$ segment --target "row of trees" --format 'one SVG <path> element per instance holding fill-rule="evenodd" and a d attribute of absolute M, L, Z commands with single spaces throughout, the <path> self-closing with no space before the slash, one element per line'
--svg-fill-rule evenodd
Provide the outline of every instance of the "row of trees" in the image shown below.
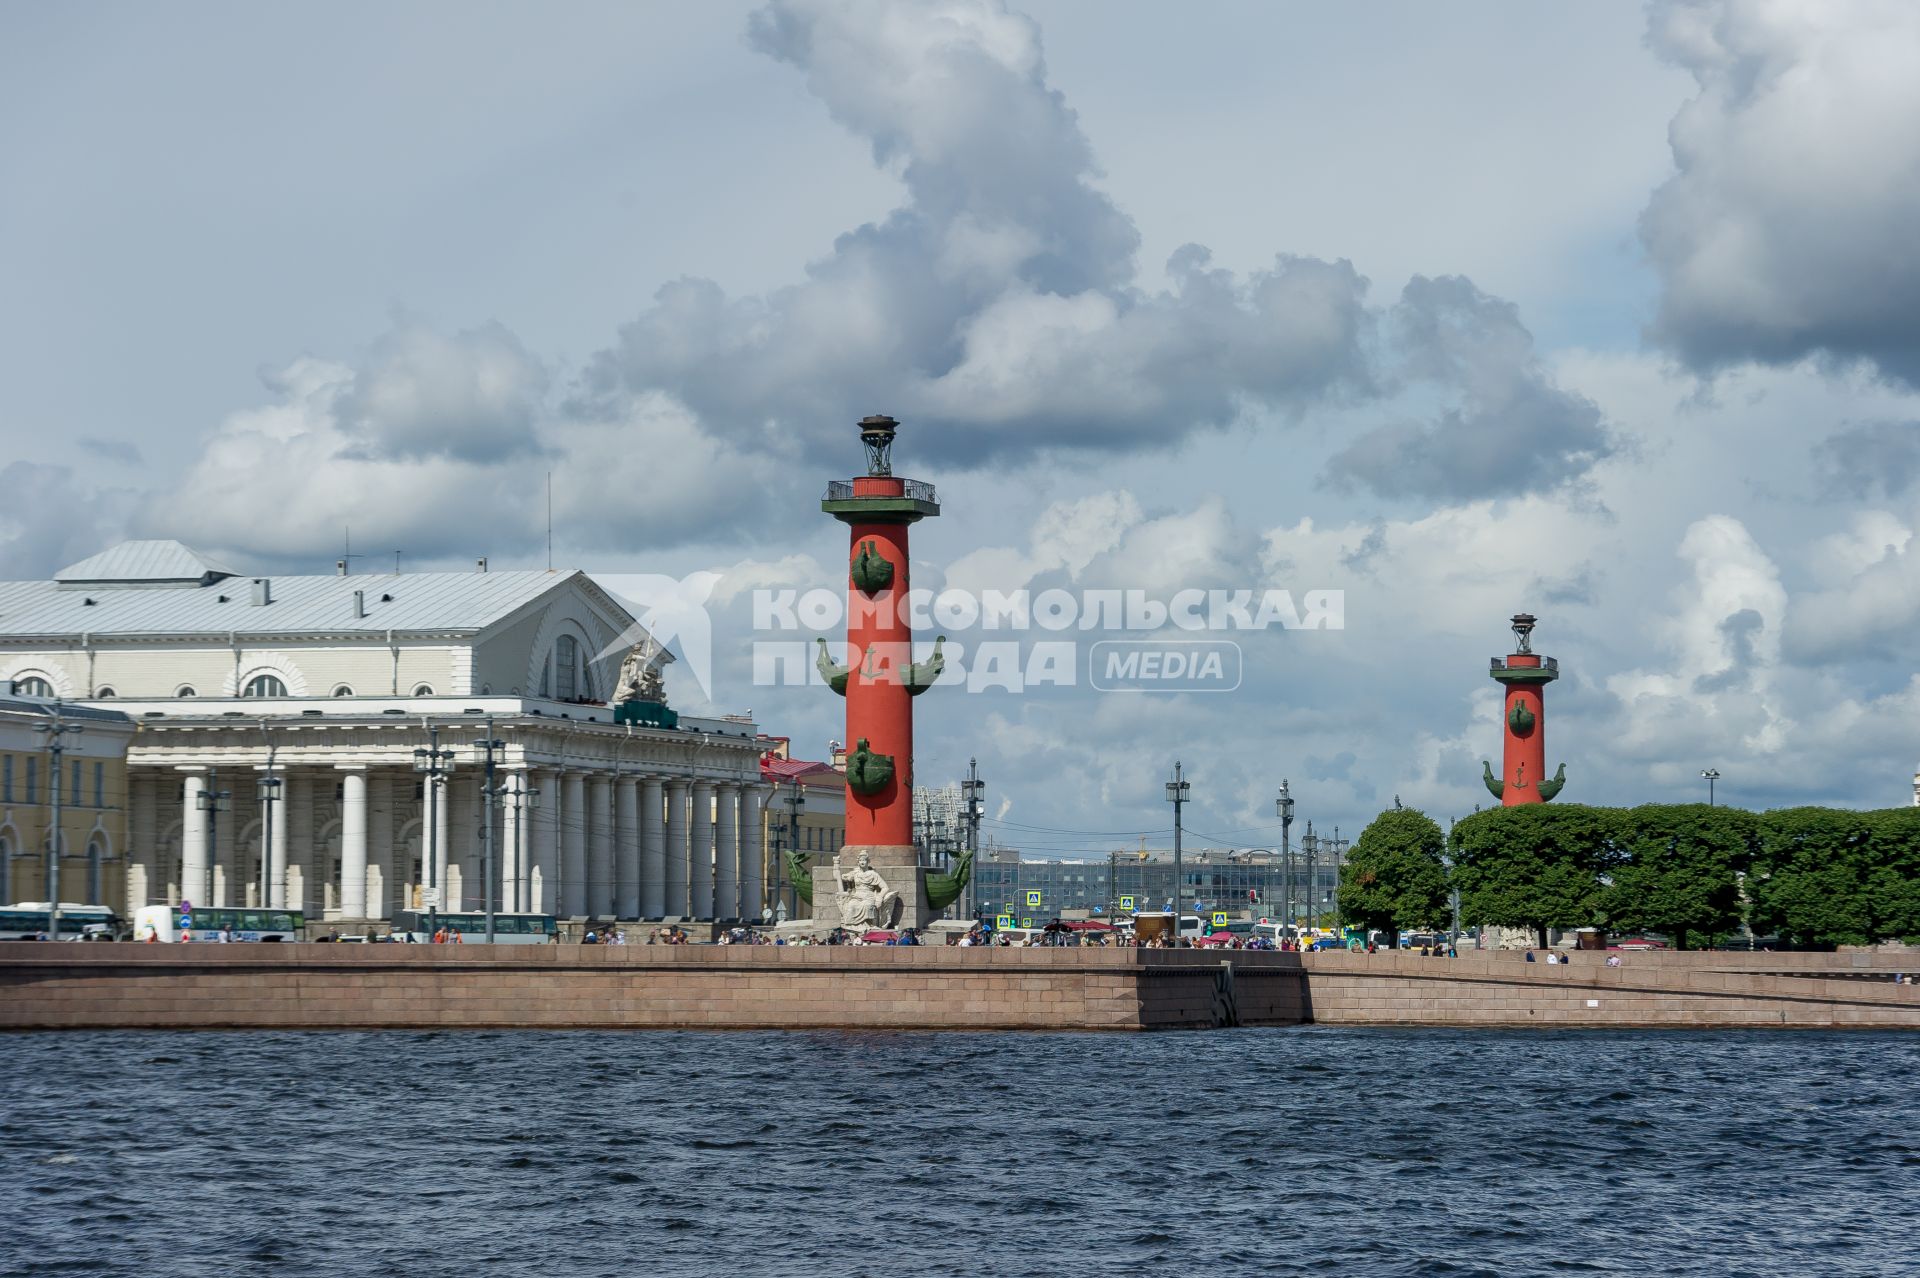
<path fill-rule="evenodd" d="M 1364 831 L 1341 870 L 1338 900 L 1342 919 L 1393 932 L 1445 927 L 1451 916 L 1450 893 L 1459 891 L 1462 924 L 1530 928 L 1545 943 L 1547 929 L 1600 926 L 1616 933 L 1659 931 L 1680 948 L 1713 944 L 1742 931 L 1743 918 L 1755 934 L 1802 946 L 1865 944 L 1887 939 L 1920 941 L 1920 807 L 1862 811 L 1808 807 L 1759 812 L 1702 805 L 1649 805 L 1624 809 L 1553 803 L 1494 808 L 1455 823 L 1450 840 L 1423 812 L 1399 808 L 1381 813 Z"/>

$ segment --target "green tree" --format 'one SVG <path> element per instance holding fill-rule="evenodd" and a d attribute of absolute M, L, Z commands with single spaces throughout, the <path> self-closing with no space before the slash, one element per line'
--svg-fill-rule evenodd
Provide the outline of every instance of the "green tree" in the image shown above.
<path fill-rule="evenodd" d="M 1739 876 L 1752 864 L 1758 842 L 1758 822 L 1752 813 L 1739 809 L 1698 804 L 1646 805 L 1618 812 L 1616 820 L 1617 862 L 1612 868 L 1602 904 L 1608 924 L 1618 931 L 1657 931 L 1668 935 L 1677 949 L 1714 941 L 1738 929 L 1740 921 Z"/>
<path fill-rule="evenodd" d="M 1871 943 L 1876 933 L 1869 883 L 1873 870 L 1874 821 L 1869 813 L 1816 807 L 1771 810 L 1759 817 L 1760 845 L 1748 883 L 1755 932 L 1776 934 L 1788 943 L 1809 946 Z"/>
<path fill-rule="evenodd" d="M 1920 942 L 1920 807 L 1909 806 L 1868 812 L 1872 841 L 1872 867 L 1868 874 L 1867 889 L 1876 940 L 1898 939 L 1910 943 Z"/>
<path fill-rule="evenodd" d="M 1446 840 L 1439 826 L 1419 810 L 1398 808 L 1382 812 L 1365 828 L 1340 869 L 1337 899 L 1341 920 L 1388 932 L 1396 945 L 1401 930 L 1435 926 L 1447 917 L 1448 883 L 1443 854 Z"/>
<path fill-rule="evenodd" d="M 1453 831 L 1454 882 L 1461 894 L 1462 917 L 1466 923 L 1530 928 L 1545 948 L 1548 929 L 1588 925 L 1600 921 L 1606 889 L 1604 879 L 1617 862 L 1618 810 L 1556 803 L 1501 807 L 1478 813 L 1457 823 Z"/>

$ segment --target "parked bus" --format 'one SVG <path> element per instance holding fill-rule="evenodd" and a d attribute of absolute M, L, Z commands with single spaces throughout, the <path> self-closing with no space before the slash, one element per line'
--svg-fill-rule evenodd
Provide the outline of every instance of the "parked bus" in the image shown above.
<path fill-rule="evenodd" d="M 392 921 L 392 938 L 401 939 L 409 933 L 416 942 L 430 942 L 435 929 L 450 930 L 458 934 L 462 943 L 485 943 L 487 930 L 486 915 L 482 912 L 438 912 L 398 910 Z M 494 935 L 496 944 L 550 944 L 558 933 L 558 920 L 552 914 L 498 913 L 494 914 Z"/>
<path fill-rule="evenodd" d="M 145 942 L 151 938 L 163 943 L 177 943 L 188 930 L 195 941 L 218 941 L 227 936 L 229 927 L 233 941 L 258 942 L 291 942 L 300 940 L 304 922 L 303 911 L 248 908 L 196 907 L 191 910 L 191 929 L 182 927 L 183 915 L 177 906 L 145 906 L 136 911 L 133 940 Z"/>
<path fill-rule="evenodd" d="M 121 932 L 122 920 L 106 907 L 62 902 L 59 907 L 59 940 L 113 939 Z M 23 902 L 0 908 L 0 940 L 32 940 L 49 935 L 50 907 L 47 902 Z"/>

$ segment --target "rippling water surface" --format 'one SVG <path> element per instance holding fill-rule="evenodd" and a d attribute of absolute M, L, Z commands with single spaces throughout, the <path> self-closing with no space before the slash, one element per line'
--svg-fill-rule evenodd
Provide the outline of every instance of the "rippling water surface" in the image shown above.
<path fill-rule="evenodd" d="M 1920 1038 L 1880 1034 L 1428 1032 L 1311 1028 L 1155 1035 L 671 1033 L 83 1033 L 0 1037 L 0 1272 L 111 1274 L 983 1274 L 1920 1274 Z"/>

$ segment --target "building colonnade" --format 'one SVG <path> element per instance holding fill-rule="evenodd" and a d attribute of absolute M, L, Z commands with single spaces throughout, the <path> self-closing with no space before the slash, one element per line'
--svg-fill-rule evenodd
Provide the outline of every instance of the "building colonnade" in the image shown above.
<path fill-rule="evenodd" d="M 429 882 L 437 885 L 440 910 L 476 910 L 485 907 L 484 771 L 474 766 L 436 777 L 375 763 L 274 766 L 279 785 L 270 816 L 256 786 L 265 764 L 235 766 L 176 764 L 132 769 L 128 907 L 187 899 L 198 905 L 304 909 L 309 920 L 389 919 L 397 909 L 427 907 Z M 517 764 L 495 768 L 492 822 L 496 910 L 576 917 L 757 919 L 769 901 L 765 811 L 769 787 L 758 782 L 656 771 Z"/>

